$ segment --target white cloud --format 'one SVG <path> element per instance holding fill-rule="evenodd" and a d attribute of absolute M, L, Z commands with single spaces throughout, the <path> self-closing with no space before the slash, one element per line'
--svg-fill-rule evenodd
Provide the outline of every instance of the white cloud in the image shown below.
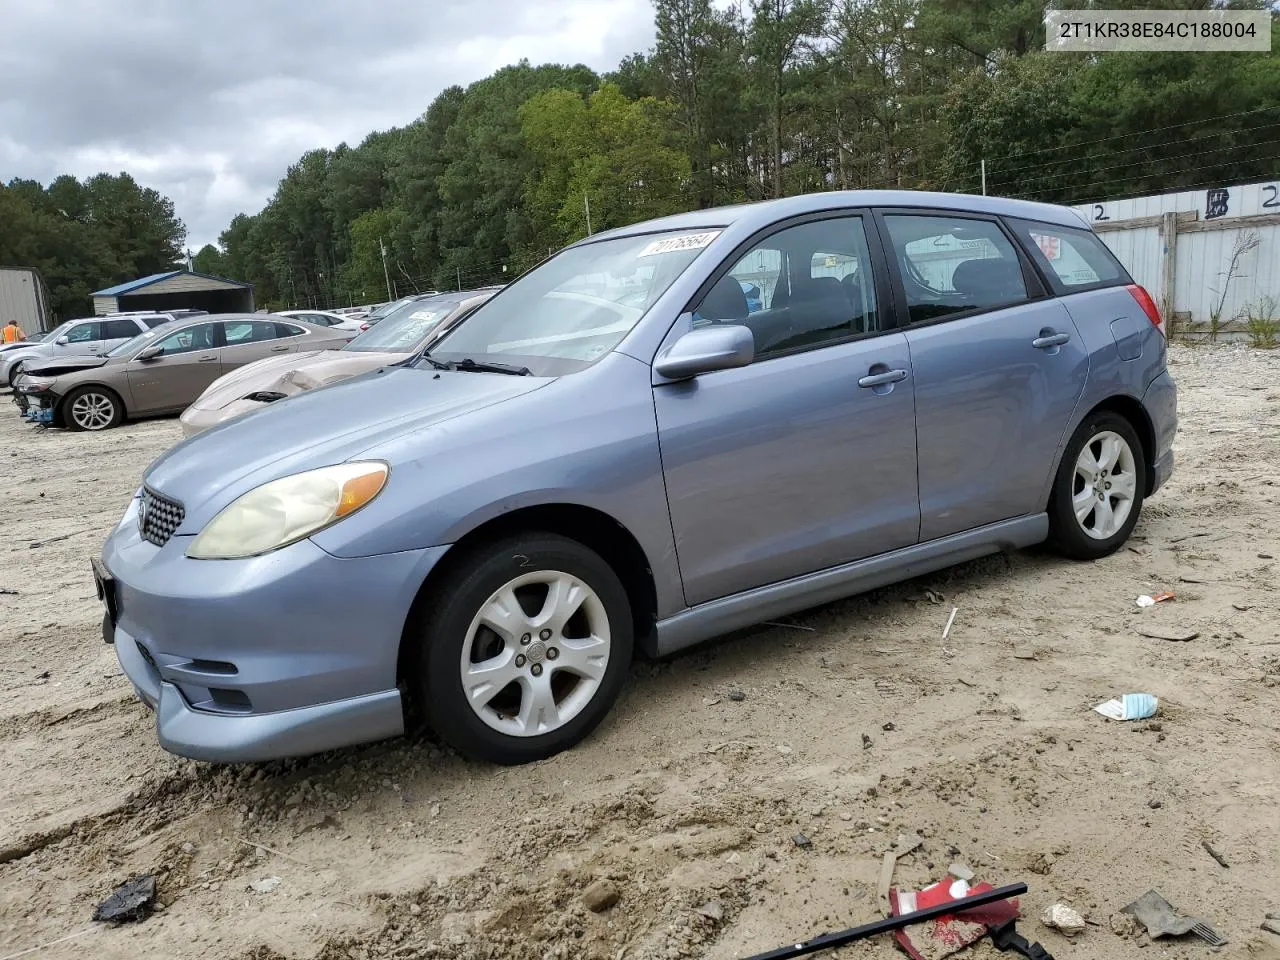
<path fill-rule="evenodd" d="M 623 56 L 653 44 L 652 9 L 648 0 L 492 0 L 483 7 L 463 0 L 385 0 L 359 8 L 338 0 L 313 0 L 304 6 L 290 0 L 115 0 L 109 5 L 90 0 L 5 0 L 0 44 L 0 179 L 31 178 L 47 182 L 63 172 L 80 176 L 124 171 L 173 199 L 194 248 L 213 240 L 235 214 L 259 210 L 290 163 L 308 149 L 360 142 L 370 132 L 410 122 L 422 113 L 439 91 L 452 84 L 467 85 L 514 61 L 584 63 L 601 72 L 612 69 Z"/>

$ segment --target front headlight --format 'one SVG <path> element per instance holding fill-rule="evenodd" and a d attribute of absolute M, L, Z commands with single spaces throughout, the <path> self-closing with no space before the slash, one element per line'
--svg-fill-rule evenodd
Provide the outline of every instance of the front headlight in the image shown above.
<path fill-rule="evenodd" d="M 390 469 L 384 462 L 366 461 L 331 466 L 275 480 L 249 491 L 220 512 L 195 539 L 187 551 L 187 557 L 201 559 L 236 559 L 260 555 L 299 541 L 355 512 L 375 498 L 384 487 Z"/>

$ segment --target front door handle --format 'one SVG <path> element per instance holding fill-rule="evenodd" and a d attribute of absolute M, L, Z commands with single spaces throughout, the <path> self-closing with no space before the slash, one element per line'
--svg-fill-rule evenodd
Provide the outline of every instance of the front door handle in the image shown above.
<path fill-rule="evenodd" d="M 211 362 L 217 360 L 217 355 L 206 355 L 198 358 L 198 362 L 204 363 L 205 362 Z"/>
<path fill-rule="evenodd" d="M 869 374 L 860 378 L 857 384 L 863 388 L 871 388 L 896 383 L 906 379 L 908 375 L 906 370 L 900 369 L 894 369 L 878 373 Z"/>
<path fill-rule="evenodd" d="M 1033 340 L 1031 345 L 1038 349 L 1048 349 L 1062 346 L 1069 342 L 1070 338 L 1070 333 L 1052 333 L 1054 334 L 1043 335 Z"/>
<path fill-rule="evenodd" d="M 286 352 L 290 349 L 287 345 L 285 346 L 278 346 L 272 348 L 272 352 Z"/>

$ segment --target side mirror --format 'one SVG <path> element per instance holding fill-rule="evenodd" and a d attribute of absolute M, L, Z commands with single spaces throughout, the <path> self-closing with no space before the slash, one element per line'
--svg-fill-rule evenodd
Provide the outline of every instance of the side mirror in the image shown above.
<path fill-rule="evenodd" d="M 57 345 L 64 346 L 68 345 L 70 341 L 68 337 L 64 335 L 57 338 L 55 342 Z"/>
<path fill-rule="evenodd" d="M 145 348 L 135 356 L 135 360 L 148 360 L 158 357 L 162 352 L 162 348 L 157 345 L 152 345 Z"/>
<path fill-rule="evenodd" d="M 654 370 L 662 377 L 673 380 L 687 379 L 711 371 L 741 367 L 750 364 L 754 358 L 754 337 L 750 328 L 739 324 L 718 324 L 713 326 L 696 328 L 686 333 L 667 348 L 655 361 Z"/>

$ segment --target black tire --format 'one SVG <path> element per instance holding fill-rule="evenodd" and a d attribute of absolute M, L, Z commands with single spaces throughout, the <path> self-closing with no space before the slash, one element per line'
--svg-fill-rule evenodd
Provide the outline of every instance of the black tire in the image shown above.
<path fill-rule="evenodd" d="M 10 369 L 8 373 L 8 385 L 11 390 L 15 389 L 17 379 L 21 374 L 25 361 L 17 361 Z"/>
<path fill-rule="evenodd" d="M 1147 470 L 1145 455 L 1140 439 L 1130 421 L 1121 415 L 1110 411 L 1101 411 L 1090 415 L 1077 429 L 1066 446 L 1052 489 L 1048 511 L 1050 523 L 1049 545 L 1065 557 L 1081 561 L 1092 561 L 1111 555 L 1126 542 L 1139 518 L 1144 498 Z M 1112 535 L 1102 538 L 1092 536 L 1083 529 L 1082 523 L 1097 522 L 1092 513 L 1083 521 L 1078 521 L 1071 501 L 1088 486 L 1081 478 L 1077 478 L 1076 465 L 1086 445 L 1098 446 L 1100 436 L 1108 433 L 1119 436 L 1127 445 L 1132 456 L 1134 493 L 1127 518 Z M 1103 497 L 1109 497 L 1104 488 Z"/>
<path fill-rule="evenodd" d="M 423 716 L 438 736 L 465 756 L 502 765 L 513 765 L 540 760 L 565 750 L 585 738 L 610 711 L 628 675 L 634 644 L 634 630 L 629 598 L 617 574 L 599 555 L 576 541 L 554 534 L 529 532 L 474 548 L 434 587 L 417 632 L 409 641 L 420 645 L 413 658 L 418 666 L 416 681 Z M 558 571 L 583 582 L 597 597 L 610 631 L 608 660 L 595 692 L 572 718 L 547 733 L 524 736 L 501 732 L 488 725 L 471 706 L 464 692 L 461 667 L 464 648 L 473 619 L 495 593 L 515 579 L 542 571 Z M 576 683 L 577 673 L 550 667 L 554 637 L 543 645 L 533 636 L 525 668 L 532 671 L 535 647 L 548 652 L 538 667 L 546 672 L 546 683 Z M 504 643 L 495 631 L 486 636 L 489 647 L 484 659 L 503 649 L 519 653 L 519 639 Z M 502 688 L 509 698 L 524 689 L 512 683 Z M 536 611 L 542 602 L 517 595 L 523 607 L 527 601 Z M 489 702 L 498 702 L 504 694 L 498 693 Z"/>
<path fill-rule="evenodd" d="M 73 389 L 60 402 L 57 415 L 68 428 L 74 431 L 96 431 L 108 429 L 118 426 L 124 420 L 124 406 L 119 396 L 113 391 L 104 387 L 90 385 Z M 97 417 L 90 421 L 81 422 L 77 419 L 76 408 L 77 401 L 93 399 L 99 405 L 108 405 L 99 409 L 104 409 L 104 417 Z M 102 425 L 85 425 L 90 422 Z"/>

